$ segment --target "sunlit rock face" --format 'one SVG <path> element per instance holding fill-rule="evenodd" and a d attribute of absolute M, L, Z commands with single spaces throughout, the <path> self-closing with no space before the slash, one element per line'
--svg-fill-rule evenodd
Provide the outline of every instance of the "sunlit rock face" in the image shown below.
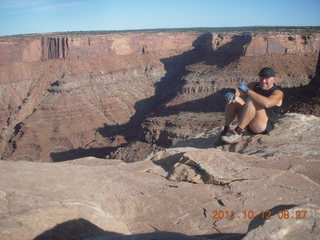
<path fill-rule="evenodd" d="M 173 34 L 159 33 L 157 34 L 115 34 L 96 36 L 48 37 L 16 38 L 2 39 L 1 46 L 1 93 L 3 101 L 1 105 L 2 143 L 1 148 L 3 158 L 11 157 L 15 159 L 26 158 L 32 160 L 49 161 L 51 152 L 59 152 L 72 149 L 105 146 L 111 143 L 105 143 L 103 129 L 105 125 L 115 126 L 127 123 L 136 112 L 135 107 L 136 102 L 149 98 L 155 94 L 154 84 L 167 74 L 161 61 L 189 50 L 193 49 L 192 43 L 201 33 L 186 34 L 182 33 Z M 155 99 L 139 107 L 146 110 L 154 105 Z"/>
<path fill-rule="evenodd" d="M 242 143 L 214 149 L 214 143 L 221 128 L 217 127 L 210 131 L 180 142 L 167 149 L 155 151 L 142 161 L 129 163 L 116 159 L 101 159 L 89 157 L 56 163 L 47 163 L 20 161 L 0 161 L 0 239 L 22 240 L 27 239 L 86 239 L 90 238 L 107 239 L 198 239 L 194 236 L 213 239 L 240 239 L 246 234 L 245 239 L 268 239 L 272 235 L 274 239 L 301 239 L 304 235 L 309 239 L 318 239 L 319 234 L 320 188 L 320 149 L 320 117 L 287 112 L 278 122 L 275 130 L 269 135 L 244 135 Z"/>
<path fill-rule="evenodd" d="M 133 140 L 140 140 L 161 145 L 171 144 L 176 141 L 166 138 L 162 141 L 157 138 L 152 123 L 166 121 L 165 116 L 177 114 L 182 111 L 194 113 L 223 111 L 224 105 L 223 94 L 226 88 L 234 87 L 237 82 L 255 80 L 260 67 L 271 66 L 278 72 L 282 86 L 293 89 L 308 85 L 316 76 L 320 44 L 320 33 L 280 32 L 219 32 L 205 33 L 188 31 L 190 32 L 147 32 L 100 34 L 39 35 L 20 37 L 0 38 L 0 91 L 1 97 L 0 110 L 1 136 L 0 152 L 2 159 L 41 161 L 58 161 L 74 159 L 78 157 L 91 156 L 103 157 L 117 147 L 125 145 Z M 200 132 L 205 128 L 213 126 L 210 118 L 205 117 L 194 124 L 195 132 Z M 190 126 L 185 120 L 174 124 L 173 133 L 178 128 Z M 152 113 L 153 120 L 148 119 L 140 128 L 140 124 Z M 216 119 L 216 125 L 221 123 Z"/>

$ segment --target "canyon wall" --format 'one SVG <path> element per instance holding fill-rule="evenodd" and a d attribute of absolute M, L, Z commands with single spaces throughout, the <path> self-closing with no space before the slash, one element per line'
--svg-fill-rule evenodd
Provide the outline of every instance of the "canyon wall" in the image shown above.
<path fill-rule="evenodd" d="M 1 104 L 0 111 L 2 130 L 1 152 L 3 158 L 25 159 L 47 161 L 51 153 L 80 148 L 96 148 L 108 146 L 113 146 L 113 138 L 107 139 L 103 130 L 105 124 L 114 126 L 127 123 L 136 112 L 135 105 L 138 101 L 152 97 L 155 93 L 154 84 L 167 74 L 161 61 L 189 50 L 193 49 L 192 42 L 199 37 L 201 33 L 182 33 L 170 34 L 166 33 L 150 34 L 141 34 L 115 34 L 91 36 L 44 36 L 25 38 L 14 38 L 2 39 L 0 45 L 0 72 L 1 96 L 3 100 Z M 140 106 L 139 111 L 145 111 L 152 106 L 154 100 Z M 115 145 L 120 144 L 117 138 Z"/>
<path fill-rule="evenodd" d="M 249 32 L 207 33 L 191 32 L 163 32 L 117 33 L 96 35 L 84 34 L 71 34 L 41 35 L 0 38 L 0 95 L 2 100 L 0 106 L 1 141 L 0 150 L 2 159 L 41 161 L 62 161 L 90 155 L 103 157 L 114 148 L 124 145 L 140 136 L 146 129 L 142 130 L 139 126 L 151 113 L 158 117 L 173 112 L 189 111 L 194 112 L 201 111 L 208 112 L 223 110 L 224 104 L 221 97 L 224 89 L 235 86 L 236 82 L 243 81 L 247 82 L 255 79 L 259 68 L 271 65 L 278 73 L 283 87 L 292 88 L 308 85 L 315 77 L 320 47 L 320 33 L 315 33 L 271 32 L 267 33 Z"/>

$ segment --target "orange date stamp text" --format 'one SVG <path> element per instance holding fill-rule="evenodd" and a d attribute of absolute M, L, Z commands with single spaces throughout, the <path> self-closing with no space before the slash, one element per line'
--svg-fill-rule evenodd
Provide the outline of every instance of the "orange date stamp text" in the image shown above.
<path fill-rule="evenodd" d="M 304 219 L 306 218 L 308 214 L 306 210 L 297 210 L 293 211 L 287 210 L 283 210 L 275 212 L 273 212 L 269 210 L 257 212 L 256 213 L 252 210 L 245 210 L 241 212 L 236 213 L 236 211 L 232 210 L 213 210 L 212 213 L 211 219 L 252 219 L 256 217 L 259 218 L 266 219 L 266 220 L 274 218 L 282 219 L 286 220 L 287 219 Z"/>

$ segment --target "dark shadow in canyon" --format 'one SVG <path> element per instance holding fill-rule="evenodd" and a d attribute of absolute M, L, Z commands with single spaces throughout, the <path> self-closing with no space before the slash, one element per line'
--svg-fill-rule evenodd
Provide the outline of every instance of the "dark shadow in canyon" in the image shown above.
<path fill-rule="evenodd" d="M 214 65 L 220 68 L 222 68 L 238 60 L 244 53 L 244 46 L 251 42 L 252 36 L 244 34 L 242 35 L 238 35 L 234 36 L 232 40 L 228 43 L 225 44 L 214 51 L 213 50 L 211 55 L 206 56 L 205 63 L 209 65 Z M 222 35 L 220 38 L 223 39 Z"/>
<path fill-rule="evenodd" d="M 289 112 L 293 112 L 307 114 L 311 114 L 316 116 L 320 116 L 320 93 L 319 88 L 314 81 L 312 81 L 307 85 L 299 87 L 285 88 L 282 89 L 285 95 L 282 111 L 284 113 Z"/>
<path fill-rule="evenodd" d="M 54 227 L 42 233 L 33 239 L 34 240 L 82 240 L 103 235 L 105 236 L 109 235 L 113 235 L 115 234 L 120 235 L 119 233 L 109 232 L 105 231 L 99 227 L 87 220 L 82 218 L 71 220 L 70 220 L 57 225 Z"/>
<path fill-rule="evenodd" d="M 168 58 L 160 59 L 164 66 L 166 72 L 165 76 L 160 79 L 160 81 L 154 84 L 155 90 L 155 95 L 149 98 L 136 102 L 134 107 L 136 112 L 127 123 L 120 125 L 105 125 L 97 131 L 104 137 L 111 137 L 116 135 L 120 135 L 124 137 L 128 143 L 140 139 L 143 132 L 141 124 L 148 115 L 155 114 L 159 116 L 168 114 L 174 110 L 164 106 L 177 96 L 182 90 L 185 83 L 183 77 L 189 73 L 185 66 L 197 63 L 203 62 L 209 65 L 215 65 L 220 68 L 222 68 L 239 59 L 242 55 L 244 50 L 244 46 L 251 40 L 251 36 L 245 34 L 236 36 L 228 43 L 220 47 L 216 50 L 212 49 L 212 33 L 205 33 L 193 42 L 193 49 L 176 56 Z M 195 103 L 186 103 L 184 108 L 189 109 L 189 104 L 194 105 L 190 110 L 195 112 L 214 111 L 222 111 L 221 102 L 222 90 L 214 94 Z M 76 149 L 65 152 L 53 153 L 50 154 L 53 161 L 60 161 L 69 160 L 71 153 L 79 157 L 91 156 L 100 157 L 109 151 L 108 149 Z M 205 103 L 209 100 L 210 106 L 201 103 Z M 219 108 L 211 107 L 219 105 Z M 178 111 L 184 111 L 175 109 Z"/>
<path fill-rule="evenodd" d="M 320 54 L 319 52 L 317 64 L 314 76 L 309 77 L 310 81 L 308 85 L 298 87 L 286 88 L 282 89 L 285 95 L 283 106 L 283 112 L 297 112 L 305 114 L 312 114 L 316 116 L 320 116 Z"/>
<path fill-rule="evenodd" d="M 136 102 L 134 107 L 135 113 L 126 124 L 120 125 L 106 125 L 98 130 L 101 135 L 105 137 L 110 137 L 116 135 L 122 135 L 129 141 L 136 138 L 141 132 L 140 124 L 148 115 L 156 110 L 161 111 L 166 103 L 169 102 L 178 95 L 185 83 L 184 76 L 190 72 L 185 68 L 187 66 L 204 60 L 206 56 L 212 52 L 212 33 L 207 33 L 202 35 L 191 44 L 195 47 L 191 50 L 183 53 L 179 55 L 168 58 L 160 59 L 164 66 L 166 72 L 165 76 L 160 79 L 160 81 L 154 84 L 156 94 L 149 98 Z"/>
<path fill-rule="evenodd" d="M 72 149 L 67 151 L 61 152 L 52 152 L 51 151 L 50 156 L 53 162 L 59 162 L 77 159 L 85 157 L 93 156 L 99 158 L 103 158 L 111 152 L 116 150 L 118 148 L 116 147 L 103 147 L 101 148 L 94 148 L 86 149 L 82 148 Z"/>
<path fill-rule="evenodd" d="M 223 112 L 225 108 L 226 102 L 224 95 L 232 89 L 230 88 L 223 88 L 208 96 L 203 98 L 191 101 L 185 102 L 184 103 L 164 108 L 161 112 L 155 112 L 150 115 L 150 117 L 157 117 L 173 115 L 178 114 L 181 112 L 192 112 L 196 113 L 205 112 Z"/>

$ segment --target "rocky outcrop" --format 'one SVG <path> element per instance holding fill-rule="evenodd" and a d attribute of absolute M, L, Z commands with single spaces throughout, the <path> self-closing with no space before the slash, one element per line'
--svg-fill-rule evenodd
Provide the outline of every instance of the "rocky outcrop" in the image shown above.
<path fill-rule="evenodd" d="M 42 37 L 41 41 L 41 45 L 42 53 L 41 60 L 43 61 L 51 59 L 64 59 L 69 58 L 69 47 L 68 38 L 66 37 L 60 37 L 62 38 L 56 37 Z"/>
<path fill-rule="evenodd" d="M 319 119 L 298 114 L 288 114 L 278 123 L 277 128 L 284 136 L 276 135 L 264 136 L 264 141 L 277 141 L 279 155 L 262 156 L 259 142 L 243 140 L 249 149 L 257 148 L 255 152 L 230 152 L 232 148 L 228 150 L 214 148 L 212 135 L 218 128 L 196 138 L 189 139 L 177 146 L 153 153 L 143 161 L 127 163 L 117 160 L 109 160 L 90 157 L 58 163 L 41 163 L 22 161 L 0 161 L 0 238 L 16 240 L 21 239 L 53 239 L 56 235 L 65 240 L 73 234 L 80 239 L 104 235 L 108 235 L 97 239 L 127 239 L 131 236 L 144 239 L 157 236 L 161 239 L 179 238 L 184 239 L 208 238 L 215 239 L 240 239 L 246 234 L 245 239 L 254 239 L 258 235 L 262 237 L 272 234 L 276 237 L 293 236 L 298 230 L 294 225 L 299 222 L 299 234 L 312 237 L 318 234 L 318 227 L 319 208 L 312 205 L 320 206 L 319 149 L 314 146 L 319 144 Z M 298 145 L 291 139 L 300 139 L 305 137 L 315 145 L 291 152 Z M 292 218 L 287 221 L 281 215 L 285 209 L 294 214 L 298 211 L 307 213 L 306 217 L 299 219 Z M 298 123 L 301 131 L 292 132 L 285 129 Z M 275 145 L 267 144 L 263 147 L 267 153 L 275 149 Z"/>
<path fill-rule="evenodd" d="M 245 56 L 254 56 L 270 54 L 294 54 L 300 52 L 301 55 L 306 54 L 315 53 L 319 52 L 320 48 L 319 43 L 319 35 L 305 34 L 293 34 L 287 33 L 289 34 L 282 34 L 274 36 L 267 34 L 258 34 L 252 38 L 251 42 L 246 48 L 245 52 Z"/>

